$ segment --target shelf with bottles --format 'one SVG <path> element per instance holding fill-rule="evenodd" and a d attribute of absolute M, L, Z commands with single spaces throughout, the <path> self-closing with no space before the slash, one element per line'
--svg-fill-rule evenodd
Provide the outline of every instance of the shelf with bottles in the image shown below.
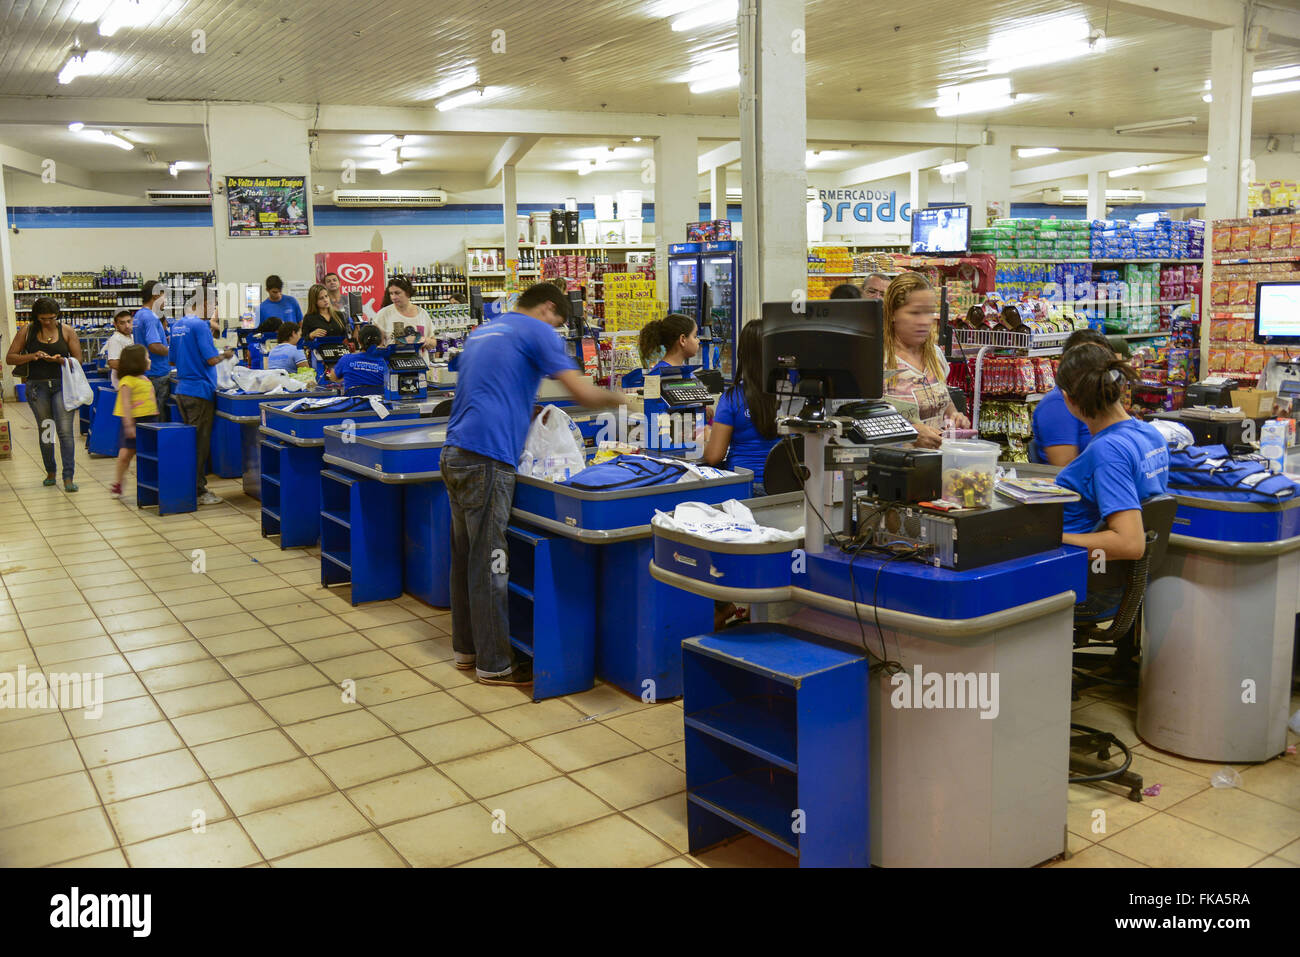
<path fill-rule="evenodd" d="M 126 289 L 138 291 L 144 282 L 142 274 L 127 271 L 126 267 L 117 268 L 105 267 L 98 272 L 86 271 L 70 271 L 45 275 L 29 274 L 15 275 L 13 282 L 13 292 L 37 292 L 79 290 L 111 289 L 116 290 Z"/>

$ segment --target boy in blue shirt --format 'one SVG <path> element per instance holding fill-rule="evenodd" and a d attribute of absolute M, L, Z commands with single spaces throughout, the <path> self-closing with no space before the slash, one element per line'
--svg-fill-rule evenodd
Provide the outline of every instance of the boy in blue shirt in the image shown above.
<path fill-rule="evenodd" d="M 1032 421 L 1033 439 L 1030 444 L 1030 457 L 1032 462 L 1063 467 L 1075 459 L 1087 446 L 1092 437 L 1086 426 L 1066 408 L 1060 388 L 1056 386 L 1035 405 Z M 1064 345 L 1063 355 L 1083 343 L 1092 343 L 1109 349 L 1110 345 L 1104 335 L 1092 329 L 1081 329 L 1072 333 Z"/>
<path fill-rule="evenodd" d="M 172 322 L 170 342 L 171 357 L 177 368 L 178 380 L 175 390 L 177 403 L 183 423 L 194 426 L 196 431 L 197 490 L 199 505 L 220 504 L 223 500 L 208 490 L 206 483 L 212 430 L 215 414 L 215 397 L 217 386 L 216 364 L 233 356 L 233 351 L 218 352 L 206 313 L 209 301 L 205 289 L 199 287 L 200 314 L 188 314 Z"/>
<path fill-rule="evenodd" d="M 154 388 L 156 401 L 160 416 L 165 413 L 170 392 L 170 375 L 171 367 L 168 355 L 167 333 L 162 321 L 155 309 L 161 310 L 164 306 L 166 285 L 155 279 L 146 283 L 142 291 L 143 306 L 134 314 L 132 322 L 133 343 L 145 347 L 149 354 L 150 366 L 146 375 Z"/>
<path fill-rule="evenodd" d="M 283 281 L 278 275 L 269 275 L 265 281 L 266 299 L 261 302 L 259 310 L 259 331 L 276 331 L 281 322 L 292 321 L 301 325 L 303 314 L 295 297 L 282 295 Z"/>
<path fill-rule="evenodd" d="M 555 331 L 569 320 L 569 299 L 551 283 L 537 283 L 525 290 L 512 311 L 472 331 L 460 356 L 458 380 L 440 467 L 450 500 L 452 557 L 451 588 L 453 647 L 457 669 L 476 669 L 480 683 L 522 686 L 532 683 L 532 662 L 516 662 L 510 646 L 508 623 L 508 572 L 499 560 L 507 553 L 506 529 L 513 498 L 516 466 L 525 444 L 538 388 L 544 377 L 556 378 L 582 406 L 595 409 L 625 404 L 625 397 L 593 386 L 581 377 Z"/>
<path fill-rule="evenodd" d="M 300 326 L 297 322 L 288 321 L 281 324 L 277 332 L 278 344 L 271 350 L 266 359 L 266 369 L 280 369 L 292 373 L 307 365 L 307 356 L 298 344 L 301 338 Z"/>

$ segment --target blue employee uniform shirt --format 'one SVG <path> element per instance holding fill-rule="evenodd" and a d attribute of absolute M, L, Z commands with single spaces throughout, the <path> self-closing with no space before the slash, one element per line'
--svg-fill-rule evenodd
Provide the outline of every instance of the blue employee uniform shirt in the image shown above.
<path fill-rule="evenodd" d="M 269 299 L 263 300 L 260 305 L 259 312 L 259 325 L 269 317 L 274 316 L 282 321 L 292 321 L 302 324 L 303 314 L 298 302 L 294 297 L 282 294 L 280 302 L 273 302 Z"/>
<path fill-rule="evenodd" d="M 285 342 L 279 344 L 271 350 L 266 359 L 266 369 L 282 369 L 289 372 L 297 371 L 298 363 L 306 362 L 306 353 L 296 345 Z"/>
<path fill-rule="evenodd" d="M 178 382 L 174 390 L 176 394 L 210 400 L 214 400 L 217 387 L 217 367 L 208 364 L 208 360 L 219 356 L 208 321 L 196 316 L 188 315 L 172 322 L 170 341 L 170 355 L 177 368 Z"/>
<path fill-rule="evenodd" d="M 445 444 L 516 467 L 525 444 L 537 391 L 542 379 L 575 367 L 555 329 L 541 320 L 512 311 L 472 331 L 460 356 L 457 385 Z"/>
<path fill-rule="evenodd" d="M 1140 509 L 1142 500 L 1167 491 L 1169 462 L 1166 441 L 1153 426 L 1134 419 L 1128 419 L 1109 426 L 1093 436 L 1086 449 L 1057 475 L 1056 483 L 1078 493 L 1082 499 L 1064 505 L 1064 532 L 1069 533 L 1088 533 L 1094 531 L 1101 521 L 1120 511 Z"/>
<path fill-rule="evenodd" d="M 134 314 L 132 325 L 133 343 L 147 347 L 152 344 L 168 345 L 166 335 L 161 319 L 148 307 L 143 307 Z M 150 366 L 147 372 L 147 377 L 154 378 L 168 376 L 170 372 L 169 356 L 165 354 L 159 355 L 149 351 Z"/>
<path fill-rule="evenodd" d="M 683 378 L 693 378 L 693 367 L 689 366 L 676 367 L 664 360 L 660 360 L 647 374 L 652 375 L 659 375 L 663 374 L 665 370 L 674 370 L 681 368 L 681 373 Z"/>
<path fill-rule="evenodd" d="M 347 394 L 374 395 L 383 394 L 384 378 L 387 368 L 384 358 L 377 353 L 377 346 L 364 352 L 348 353 L 340 356 L 333 367 L 334 374 L 342 379 Z"/>
<path fill-rule="evenodd" d="M 1074 445 L 1081 454 L 1093 438 L 1086 425 L 1069 412 L 1060 389 L 1056 386 L 1038 402 L 1033 414 L 1032 429 L 1035 442 L 1035 462 L 1046 465 L 1047 459 L 1044 450 L 1047 446 Z"/>
<path fill-rule="evenodd" d="M 764 439 L 752 422 L 743 388 L 735 387 L 724 392 L 718 399 L 713 423 L 731 426 L 733 430 L 727 455 L 723 463 L 724 468 L 733 469 L 740 466 L 754 471 L 754 482 L 763 483 L 765 461 L 770 451 L 780 439 Z"/>

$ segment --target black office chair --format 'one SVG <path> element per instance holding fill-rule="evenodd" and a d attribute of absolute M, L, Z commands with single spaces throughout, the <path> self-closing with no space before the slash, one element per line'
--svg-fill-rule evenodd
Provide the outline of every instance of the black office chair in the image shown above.
<path fill-rule="evenodd" d="M 453 399 L 444 399 L 432 408 L 431 416 L 435 418 L 448 417 L 451 415 Z"/>
<path fill-rule="evenodd" d="M 763 487 L 766 495 L 774 495 L 803 490 L 805 478 L 802 464 L 804 451 L 804 440 L 802 435 L 785 435 L 770 450 L 765 462 Z"/>
<path fill-rule="evenodd" d="M 1122 588 L 1122 595 L 1115 611 L 1097 620 L 1077 620 L 1074 629 L 1074 676 L 1072 699 L 1077 700 L 1080 689 L 1100 683 L 1136 688 L 1137 659 L 1140 647 L 1141 614 L 1150 572 L 1162 563 L 1167 548 L 1177 507 L 1174 496 L 1161 494 L 1142 502 L 1142 518 L 1146 539 L 1144 554 L 1140 559 L 1107 562 L 1104 570 L 1089 575 L 1089 593 Z M 1132 757 L 1128 747 L 1111 733 L 1071 722 L 1070 751 L 1095 752 L 1097 761 L 1088 754 L 1072 754 L 1070 759 L 1071 783 L 1111 781 L 1127 786 L 1130 800 L 1141 801 L 1143 784 L 1141 776 L 1128 770 Z M 1114 769 L 1103 763 L 1109 760 L 1112 747 L 1124 754 L 1122 765 Z M 1103 654 L 1086 650 L 1099 647 L 1113 649 L 1113 653 Z M 1102 666 L 1089 671 L 1084 665 L 1103 662 Z"/>
<path fill-rule="evenodd" d="M 694 373 L 696 379 L 705 386 L 709 393 L 713 395 L 717 395 L 723 392 L 725 383 L 721 371 L 714 369 L 712 370 L 700 369 Z"/>

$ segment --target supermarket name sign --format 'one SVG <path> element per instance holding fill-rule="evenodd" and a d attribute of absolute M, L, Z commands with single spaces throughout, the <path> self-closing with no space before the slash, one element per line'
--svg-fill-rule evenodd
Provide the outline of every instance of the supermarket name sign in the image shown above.
<path fill-rule="evenodd" d="M 861 189 L 818 189 L 818 199 L 822 202 L 824 213 L 824 222 L 849 223 L 893 223 L 897 222 L 910 223 L 910 202 L 898 203 L 896 191 Z"/>

